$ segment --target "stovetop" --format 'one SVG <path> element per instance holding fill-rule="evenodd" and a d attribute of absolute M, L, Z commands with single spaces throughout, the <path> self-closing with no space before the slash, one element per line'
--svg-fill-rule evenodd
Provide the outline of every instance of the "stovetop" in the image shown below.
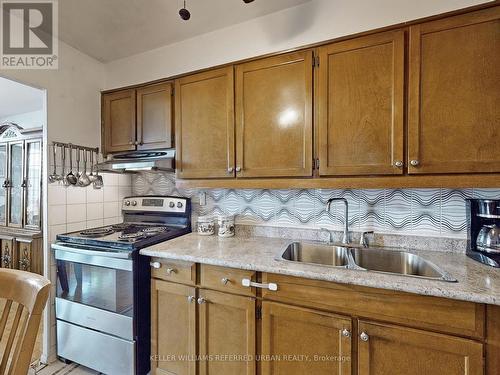
<path fill-rule="evenodd" d="M 137 250 L 190 232 L 188 227 L 180 225 L 166 225 L 162 223 L 124 223 L 93 228 L 57 235 L 57 240 L 67 243 L 87 246 L 109 248 L 127 250 Z"/>

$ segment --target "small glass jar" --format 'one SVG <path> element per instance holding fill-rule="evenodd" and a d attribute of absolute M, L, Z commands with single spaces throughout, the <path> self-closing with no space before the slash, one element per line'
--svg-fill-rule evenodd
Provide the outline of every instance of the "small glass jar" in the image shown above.
<path fill-rule="evenodd" d="M 218 219 L 218 233 L 219 237 L 231 237 L 235 235 L 235 225 L 234 216 L 219 216 Z"/>
<path fill-rule="evenodd" d="M 215 219 L 211 216 L 199 216 L 197 220 L 197 233 L 200 235 L 208 236 L 210 235 L 214 235 L 215 231 Z"/>

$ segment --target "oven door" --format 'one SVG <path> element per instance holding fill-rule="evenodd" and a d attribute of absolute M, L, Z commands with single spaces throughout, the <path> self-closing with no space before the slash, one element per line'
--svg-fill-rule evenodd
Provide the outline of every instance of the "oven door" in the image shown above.
<path fill-rule="evenodd" d="M 130 340 L 134 339 L 133 324 L 134 309 L 133 264 L 130 252 L 106 251 L 72 245 L 57 243 L 52 245 L 57 263 L 56 314 L 56 318 L 74 324 Z"/>

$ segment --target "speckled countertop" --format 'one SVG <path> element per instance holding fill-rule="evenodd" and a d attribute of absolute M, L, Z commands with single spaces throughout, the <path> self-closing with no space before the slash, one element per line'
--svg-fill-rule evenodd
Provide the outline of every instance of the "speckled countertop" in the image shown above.
<path fill-rule="evenodd" d="M 404 276 L 391 275 L 360 270 L 353 270 L 298 263 L 275 259 L 292 240 L 279 238 L 238 236 L 230 238 L 220 238 L 216 236 L 203 236 L 193 233 L 140 250 L 140 254 L 175 260 L 183 260 L 206 264 L 280 274 L 334 282 L 380 288 L 481 303 L 500 305 L 500 270 L 480 264 L 461 254 L 441 251 L 411 250 L 411 252 L 421 256 L 438 266 L 455 278 L 459 282 L 444 282 Z"/>

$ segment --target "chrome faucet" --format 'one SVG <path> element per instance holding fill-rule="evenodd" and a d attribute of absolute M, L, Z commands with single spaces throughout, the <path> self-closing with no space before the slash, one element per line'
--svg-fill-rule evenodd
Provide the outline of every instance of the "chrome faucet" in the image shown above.
<path fill-rule="evenodd" d="M 348 225 L 348 201 L 344 198 L 331 198 L 327 201 L 327 205 L 326 208 L 327 212 L 330 212 L 332 202 L 343 202 L 344 204 L 344 211 L 345 223 L 342 241 L 342 243 L 346 245 L 350 243 L 350 239 Z"/>

